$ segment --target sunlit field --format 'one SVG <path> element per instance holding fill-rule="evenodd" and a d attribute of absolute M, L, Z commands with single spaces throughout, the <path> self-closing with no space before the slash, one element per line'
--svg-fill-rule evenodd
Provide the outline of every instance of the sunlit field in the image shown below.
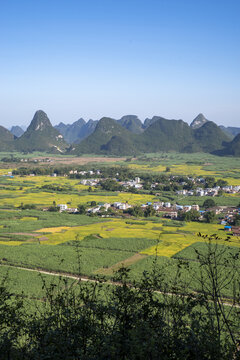
<path fill-rule="evenodd" d="M 88 190 L 89 186 L 79 184 L 80 180 L 69 179 L 65 177 L 58 177 L 56 178 L 48 176 L 23 176 L 25 177 L 16 176 L 13 178 L 4 178 L 4 183 L 7 188 L 11 186 L 12 190 L 6 189 L 0 189 L 0 205 L 2 208 L 7 207 L 17 207 L 22 204 L 33 204 L 39 207 L 44 206 L 51 206 L 54 202 L 57 204 L 67 204 L 72 206 L 70 207 L 76 207 L 80 204 L 84 204 L 91 203 L 91 201 L 112 203 L 117 201 L 120 202 L 128 202 L 134 205 L 140 205 L 154 199 L 154 196 L 143 194 L 119 193 L 118 192 L 112 193 L 99 193 L 97 188 L 92 187 L 93 191 L 89 193 Z M 65 193 L 42 190 L 41 187 L 47 184 L 51 184 L 64 186 L 70 186 L 74 189 L 68 193 Z"/>
<path fill-rule="evenodd" d="M 137 159 L 132 159 L 130 163 L 128 163 L 128 167 L 134 170 L 146 172 L 149 171 L 156 173 L 161 172 L 165 172 L 167 166 L 169 168 L 168 174 L 178 175 L 207 176 L 212 176 L 218 178 L 223 178 L 228 181 L 229 185 L 239 185 L 240 179 L 240 163 L 239 158 L 225 157 L 220 157 L 209 154 L 201 153 L 185 154 L 173 153 L 144 154 L 144 156 Z"/>
<path fill-rule="evenodd" d="M 96 186 L 89 191 L 89 186 L 82 185 L 78 179 L 71 179 L 67 177 L 35 176 L 16 176 L 12 178 L 7 176 L 9 169 L 0 169 L 0 176 L 0 264 L 52 271 L 67 273 L 80 273 L 86 276 L 102 275 L 111 277 L 117 269 L 123 265 L 130 266 L 133 279 L 138 277 L 140 272 L 150 268 L 154 258 L 163 266 L 171 266 L 176 267 L 176 258 L 182 257 L 191 260 L 194 255 L 194 246 L 205 246 L 206 240 L 198 234 L 209 236 L 215 233 L 218 238 L 214 241 L 227 248 L 240 249 L 240 238 L 230 235 L 224 231 L 224 226 L 216 223 L 210 224 L 203 222 L 186 222 L 166 220 L 158 217 L 150 218 L 110 218 L 92 217 L 76 214 L 43 212 L 41 208 L 51 206 L 55 204 L 66 204 L 70 207 L 76 207 L 81 204 L 89 206 L 92 201 L 99 203 L 127 202 L 132 205 L 140 205 L 150 201 L 160 200 L 161 196 L 140 193 L 136 194 L 124 192 L 109 192 L 101 190 Z M 237 159 L 224 160 L 208 154 L 176 154 L 154 154 L 146 155 L 144 159 L 132 159 L 131 161 L 114 164 L 118 166 L 127 166 L 141 176 L 141 172 L 166 173 L 166 166 L 169 174 L 196 176 L 212 176 L 225 179 L 231 185 L 240 184 L 240 165 Z M 195 197 L 178 197 L 173 193 L 167 193 L 162 193 L 163 199 L 184 204 L 191 204 L 198 201 L 200 205 L 204 202 L 205 198 L 200 199 Z M 238 205 L 240 198 L 239 194 L 223 194 L 223 196 L 214 198 L 217 204 Z M 57 191 L 42 189 L 43 185 L 58 185 L 66 187 L 66 191 Z M 18 208 L 27 204 L 35 205 L 37 209 L 29 210 L 22 210 Z M 12 277 L 16 278 L 18 269 L 11 271 Z M 28 277 L 22 274 L 27 282 Z M 29 276 L 33 279 L 36 275 Z"/>

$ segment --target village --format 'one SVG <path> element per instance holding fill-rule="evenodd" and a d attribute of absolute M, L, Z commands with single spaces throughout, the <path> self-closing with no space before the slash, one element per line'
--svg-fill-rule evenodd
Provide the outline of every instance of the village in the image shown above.
<path fill-rule="evenodd" d="M 77 207 L 73 207 L 69 204 L 61 203 L 57 205 L 42 208 L 43 211 L 54 211 L 65 212 L 73 214 L 82 213 L 90 216 L 113 217 L 132 217 L 130 216 L 145 217 L 155 216 L 182 221 L 217 222 L 225 227 L 225 231 L 233 231 L 234 235 L 239 236 L 240 232 L 239 222 L 240 212 L 240 206 L 217 206 L 213 200 L 209 202 L 211 198 L 222 196 L 224 193 L 229 194 L 236 194 L 240 192 L 240 185 L 228 185 L 227 182 L 221 179 L 216 180 L 211 177 L 200 177 L 168 175 L 165 174 L 161 176 L 161 182 L 157 181 L 153 176 L 151 181 L 144 173 L 142 177 L 136 176 L 131 179 L 129 175 L 125 175 L 126 179 L 122 180 L 123 170 L 116 172 L 112 170 L 111 177 L 105 169 L 83 170 L 70 169 L 67 173 L 57 172 L 50 172 L 47 176 L 54 177 L 63 176 L 72 179 L 79 179 L 79 184 L 88 187 L 88 191 L 92 191 L 93 201 Z M 114 201 L 116 202 L 98 202 L 94 201 L 94 192 L 103 190 L 112 191 L 116 193 L 129 192 L 154 195 L 160 199 L 155 201 L 150 200 L 137 206 L 128 202 Z M 197 201 L 194 203 L 182 205 L 178 203 L 179 197 L 205 197 L 209 198 L 207 206 L 205 201 L 202 205 Z M 177 198 L 173 201 L 161 201 L 160 192 L 164 193 L 169 191 L 169 186 Z M 33 172 L 26 169 L 20 170 L 23 174 L 20 176 L 29 176 L 33 177 L 39 175 L 37 171 Z M 13 178 L 16 172 L 9 171 L 2 176 Z M 61 190 L 64 191 L 64 185 Z"/>

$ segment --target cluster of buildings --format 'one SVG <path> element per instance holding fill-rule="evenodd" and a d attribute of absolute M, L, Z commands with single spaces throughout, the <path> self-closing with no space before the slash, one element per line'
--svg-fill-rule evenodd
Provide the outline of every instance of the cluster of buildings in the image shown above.
<path fill-rule="evenodd" d="M 100 181 L 99 179 L 95 179 L 91 178 L 92 179 L 84 179 L 80 181 L 80 184 L 90 186 L 96 186 L 98 185 Z"/>
<path fill-rule="evenodd" d="M 53 161 L 53 159 L 49 158 L 38 158 L 34 159 L 30 158 L 22 158 L 21 157 L 20 162 L 25 163 L 36 163 L 43 162 L 52 163 Z"/>
<path fill-rule="evenodd" d="M 74 207 L 69 208 L 67 204 L 58 204 L 57 207 L 59 208 L 59 212 L 61 212 L 65 211 L 69 213 L 76 213 L 78 212 L 78 208 L 74 208 Z M 47 210 L 49 209 L 47 207 L 46 209 L 42 209 L 46 211 Z"/>
<path fill-rule="evenodd" d="M 101 173 L 101 171 L 100 170 L 92 171 L 94 170 L 86 171 L 70 170 L 69 173 L 71 175 L 76 175 L 76 174 L 84 176 L 85 175 L 91 175 L 89 176 L 95 175 L 93 174 L 100 175 Z"/>
<path fill-rule="evenodd" d="M 190 196 L 210 196 L 214 197 L 214 196 L 218 195 L 220 190 L 223 192 L 231 194 L 234 194 L 240 192 L 240 185 L 236 185 L 238 186 L 226 186 L 222 187 L 218 186 L 212 188 L 208 188 L 204 189 L 200 187 L 198 187 L 194 190 L 185 190 L 187 189 L 177 190 L 176 193 L 177 195 Z"/>
<path fill-rule="evenodd" d="M 123 186 L 123 187 L 128 189 L 129 188 L 142 189 L 143 187 L 143 185 L 141 183 L 141 179 L 139 177 L 135 177 L 135 179 L 133 180 L 119 182 L 119 184 Z"/>
<path fill-rule="evenodd" d="M 127 203 L 117 202 L 112 203 L 114 204 L 106 203 L 100 203 L 96 206 L 86 209 L 86 212 L 89 214 L 93 213 L 98 213 L 103 211 L 107 211 L 110 207 L 111 208 L 114 210 L 126 210 L 132 207 L 133 206 Z"/>

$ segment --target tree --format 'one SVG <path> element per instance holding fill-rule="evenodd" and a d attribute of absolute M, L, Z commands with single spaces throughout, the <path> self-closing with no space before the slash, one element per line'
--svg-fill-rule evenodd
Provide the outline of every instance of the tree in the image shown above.
<path fill-rule="evenodd" d="M 156 212 L 153 207 L 154 206 L 151 205 L 147 206 L 147 207 L 144 212 L 144 216 L 146 217 L 150 217 L 155 215 L 156 213 Z"/>
<path fill-rule="evenodd" d="M 208 199 L 206 199 L 203 204 L 203 207 L 206 209 L 216 206 L 216 204 L 214 200 L 210 198 Z"/>
<path fill-rule="evenodd" d="M 84 205 L 80 204 L 79 206 L 78 204 L 78 210 L 79 214 L 85 214 L 86 208 Z"/>
<path fill-rule="evenodd" d="M 96 201 L 91 201 L 90 206 L 92 207 L 96 206 Z"/>
<path fill-rule="evenodd" d="M 218 179 L 215 184 L 217 186 L 223 187 L 228 185 L 228 182 L 227 181 L 222 179 Z"/>
<path fill-rule="evenodd" d="M 54 206 L 50 206 L 48 209 L 48 211 L 53 212 L 59 212 L 60 211 L 60 207 Z"/>
<path fill-rule="evenodd" d="M 132 208 L 130 208 L 128 209 L 128 213 L 133 216 L 138 217 L 143 217 L 144 213 L 141 207 L 140 206 L 136 206 Z"/>
<path fill-rule="evenodd" d="M 116 181 L 114 180 L 108 179 L 104 181 L 103 181 L 100 183 L 103 190 L 112 191 L 121 191 L 123 190 L 123 186 Z"/>
<path fill-rule="evenodd" d="M 238 214 L 237 214 L 234 219 L 234 225 L 236 226 L 240 226 L 240 215 Z"/>
<path fill-rule="evenodd" d="M 20 347 L 20 342 L 24 336 L 25 324 L 27 315 L 24 311 L 23 298 L 19 296 L 15 295 L 8 290 L 8 274 L 4 276 L 3 274 L 2 273 L 3 278 L 0 282 L 0 349 L 1 359 L 16 359 L 16 350 L 19 345 Z"/>
<path fill-rule="evenodd" d="M 212 211 L 207 211 L 204 213 L 204 217 L 207 223 L 211 223 L 215 220 L 216 216 L 214 212 Z"/>
<path fill-rule="evenodd" d="M 197 221 L 199 219 L 200 215 L 200 214 L 197 210 L 193 209 L 190 209 L 192 210 L 186 212 L 180 211 L 178 215 L 179 218 L 183 221 Z"/>
<path fill-rule="evenodd" d="M 224 191 L 220 189 L 219 191 L 218 189 L 218 192 L 217 196 L 219 197 L 223 195 L 224 193 Z"/>
<path fill-rule="evenodd" d="M 215 178 L 213 177 L 207 176 L 205 179 L 205 187 L 208 188 L 212 188 L 215 184 Z"/>

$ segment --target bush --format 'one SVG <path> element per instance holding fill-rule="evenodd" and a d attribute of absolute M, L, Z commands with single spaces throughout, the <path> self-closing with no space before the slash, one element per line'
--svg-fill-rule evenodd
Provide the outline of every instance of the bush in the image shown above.
<path fill-rule="evenodd" d="M 203 206 L 205 209 L 210 208 L 216 206 L 215 201 L 214 200 L 210 198 L 211 199 L 206 199 L 203 204 Z"/>

